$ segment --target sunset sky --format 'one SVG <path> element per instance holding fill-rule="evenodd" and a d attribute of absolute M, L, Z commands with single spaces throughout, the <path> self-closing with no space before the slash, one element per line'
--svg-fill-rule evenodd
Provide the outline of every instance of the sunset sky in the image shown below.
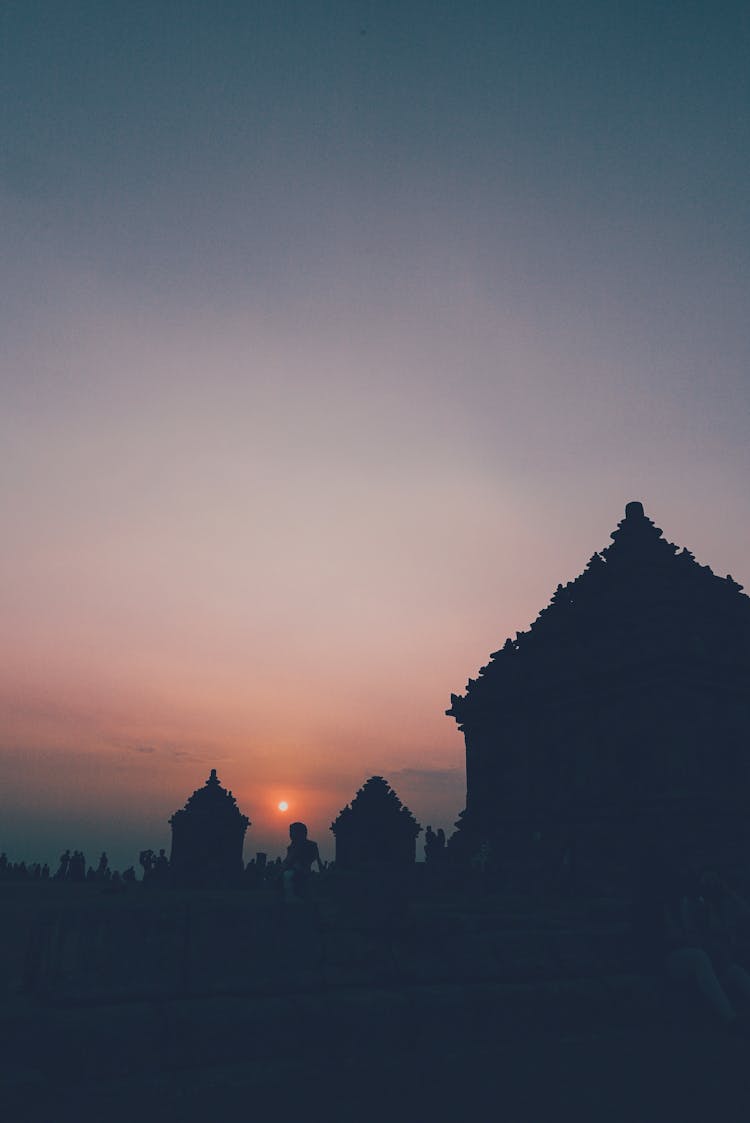
<path fill-rule="evenodd" d="M 0 380 L 0 513 L 0 847 L 13 859 L 53 861 L 64 847 L 107 852 L 118 867 L 136 862 L 140 847 L 169 847 L 168 818 L 214 768 L 252 821 L 245 850 L 279 852 L 290 819 L 302 818 L 331 857 L 330 822 L 370 774 L 384 774 L 421 822 L 450 829 L 464 802 L 463 740 L 444 709 L 506 637 L 527 627 L 559 583 L 572 579 L 607 541 L 628 500 L 639 499 L 670 540 L 750 587 L 750 8 L 746 3 L 417 0 L 7 1 L 0 10 Z"/>

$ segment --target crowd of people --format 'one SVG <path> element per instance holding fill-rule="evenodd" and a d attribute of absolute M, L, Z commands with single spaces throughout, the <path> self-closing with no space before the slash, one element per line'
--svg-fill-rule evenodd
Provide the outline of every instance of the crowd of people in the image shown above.
<path fill-rule="evenodd" d="M 121 872 L 111 869 L 106 852 L 102 852 L 96 866 L 87 865 L 84 853 L 78 850 L 71 851 L 67 849 L 60 857 L 56 871 L 52 874 L 48 863 L 11 862 L 5 853 L 0 854 L 0 881 L 10 882 L 47 881 L 75 883 L 127 883 L 136 881 L 135 871 L 132 866 Z"/>
<path fill-rule="evenodd" d="M 41 864 L 37 862 L 28 864 L 24 861 L 10 862 L 4 851 L 0 856 L 0 881 L 13 882 L 50 880 L 50 869 L 47 863 Z"/>

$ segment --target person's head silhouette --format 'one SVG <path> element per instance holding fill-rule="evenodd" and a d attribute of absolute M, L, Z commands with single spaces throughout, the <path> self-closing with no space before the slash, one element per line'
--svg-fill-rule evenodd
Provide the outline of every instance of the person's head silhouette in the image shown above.
<path fill-rule="evenodd" d="M 304 841 L 307 837 L 307 826 L 301 822 L 295 822 L 290 825 L 289 830 L 290 838 L 293 843 Z"/>

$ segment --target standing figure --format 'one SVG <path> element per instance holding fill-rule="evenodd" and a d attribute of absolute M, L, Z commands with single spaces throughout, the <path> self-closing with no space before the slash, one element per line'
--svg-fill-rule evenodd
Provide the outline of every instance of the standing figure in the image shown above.
<path fill-rule="evenodd" d="M 307 826 L 299 821 L 289 826 L 290 842 L 283 864 L 283 881 L 284 899 L 286 903 L 295 903 L 304 899 L 307 884 L 313 863 L 317 862 L 319 873 L 323 868 L 317 844 L 307 838 Z"/>
<path fill-rule="evenodd" d="M 67 879 L 73 882 L 81 883 L 86 880 L 86 865 L 85 854 L 75 849 L 69 860 Z"/>
<path fill-rule="evenodd" d="M 71 856 L 68 848 L 60 857 L 58 870 L 56 872 L 54 876 L 54 880 L 65 880 L 68 876 Z"/>

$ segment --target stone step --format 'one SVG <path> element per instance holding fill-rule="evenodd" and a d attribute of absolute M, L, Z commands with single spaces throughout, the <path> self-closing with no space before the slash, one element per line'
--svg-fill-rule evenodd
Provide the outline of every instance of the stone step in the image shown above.
<path fill-rule="evenodd" d="M 128 1074 L 266 1058 L 301 1047 L 347 1055 L 370 1051 L 424 1048 L 437 1027 L 464 1040 L 502 1039 L 505 1035 L 591 1033 L 602 1027 L 675 1026 L 684 1015 L 684 1009 L 657 979 L 628 974 L 600 978 L 526 984 L 443 984 L 344 989 L 269 995 L 230 994 L 155 1001 L 41 1004 L 38 1000 L 16 998 L 5 1004 L 0 1015 L 0 1032 L 5 1043 L 2 1064 L 7 1080 L 82 1082 Z"/>

